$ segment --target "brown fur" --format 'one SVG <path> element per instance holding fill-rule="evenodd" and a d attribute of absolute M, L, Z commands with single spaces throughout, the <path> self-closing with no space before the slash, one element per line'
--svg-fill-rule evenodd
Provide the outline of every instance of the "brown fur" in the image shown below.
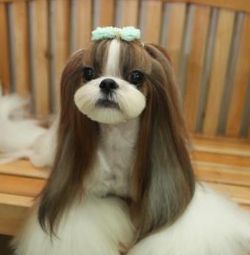
<path fill-rule="evenodd" d="M 122 42 L 120 68 L 120 72 L 124 79 L 128 79 L 129 73 L 133 70 L 140 70 L 145 73 L 146 79 L 143 85 L 139 88 L 145 95 L 147 99 L 147 105 L 141 116 L 140 127 L 137 144 L 137 152 L 131 184 L 131 213 L 137 228 L 137 240 L 165 225 L 170 225 L 182 214 L 192 198 L 194 191 L 194 179 L 189 156 L 186 146 L 187 138 L 184 123 L 179 105 L 178 93 L 168 57 L 163 49 L 149 43 L 143 48 L 139 41 L 133 42 Z M 84 194 L 83 184 L 91 170 L 92 163 L 95 158 L 99 134 L 99 124 L 89 119 L 77 110 L 73 98 L 75 92 L 81 84 L 81 72 L 83 66 L 93 66 L 98 76 L 102 74 L 107 55 L 107 51 L 110 41 L 103 40 L 94 44 L 91 50 L 79 52 L 72 56 L 63 72 L 61 84 L 61 109 L 57 153 L 51 176 L 41 196 L 39 211 L 39 220 L 42 227 L 52 233 L 63 212 L 74 199 Z"/>
<path fill-rule="evenodd" d="M 184 123 L 179 105 L 178 91 L 176 83 L 173 76 L 173 72 L 166 54 L 163 49 L 149 43 L 144 47 L 152 59 L 152 68 L 146 84 L 147 94 L 147 106 L 141 117 L 141 126 L 138 141 L 138 151 L 134 171 L 133 185 L 134 189 L 135 199 L 132 209 L 137 221 L 137 238 L 140 239 L 149 233 L 158 229 L 164 225 L 170 225 L 182 214 L 192 198 L 194 191 L 194 180 L 192 168 L 186 145 L 188 141 Z"/>
<path fill-rule="evenodd" d="M 66 207 L 77 197 L 83 192 L 83 181 L 90 171 L 95 154 L 99 132 L 97 123 L 92 121 L 80 113 L 76 107 L 73 99 L 75 91 L 80 85 L 83 61 L 83 51 L 81 51 L 72 56 L 65 68 L 65 69 L 62 75 L 61 86 L 61 107 L 57 151 L 55 160 L 51 175 L 42 193 L 39 211 L 39 220 L 42 227 L 47 230 L 53 233 L 54 231 L 54 227 Z"/>

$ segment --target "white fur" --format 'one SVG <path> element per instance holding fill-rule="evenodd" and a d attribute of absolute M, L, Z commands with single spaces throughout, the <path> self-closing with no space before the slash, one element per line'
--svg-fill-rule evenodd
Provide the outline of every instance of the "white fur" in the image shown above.
<path fill-rule="evenodd" d="M 104 76 L 90 81 L 79 88 L 75 94 L 74 100 L 76 105 L 81 112 L 86 115 L 91 119 L 98 122 L 102 123 L 111 124 L 115 124 L 123 122 L 138 117 L 144 109 L 146 104 L 146 100 L 145 97 L 135 86 L 124 80 L 120 76 L 119 70 L 120 54 L 120 41 L 115 39 L 111 41 L 108 51 L 107 62 L 105 67 Z M 102 99 L 103 95 L 99 87 L 102 80 L 107 78 L 113 79 L 117 83 L 119 87 L 113 92 L 112 101 L 118 103 L 119 109 L 116 108 L 104 107 L 96 105 L 98 99 Z"/>
<path fill-rule="evenodd" d="M 74 99 L 76 105 L 81 112 L 85 114 L 91 119 L 98 122 L 102 123 L 111 124 L 115 124 L 123 122 L 138 117 L 144 109 L 146 104 L 146 100 L 144 95 L 137 89 L 131 84 L 126 81 L 119 78 L 106 76 L 104 77 L 98 78 L 91 81 L 81 87 L 76 91 Z M 119 86 L 113 96 L 113 101 L 117 103 L 120 109 L 103 107 L 96 105 L 97 101 L 103 97 L 101 92 L 99 86 L 102 80 L 107 78 L 112 78 Z"/>
<path fill-rule="evenodd" d="M 128 209 L 126 205 L 121 199 L 109 197 L 103 198 L 89 197 L 80 203 L 76 203 L 64 214 L 63 219 L 58 227 L 57 236 L 51 240 L 49 235 L 45 234 L 38 223 L 36 210 L 34 211 L 32 216 L 27 223 L 25 228 L 21 234 L 15 239 L 14 244 L 16 248 L 16 254 L 21 255 L 95 255 L 120 255 L 120 251 L 131 244 L 133 233 L 133 228 L 129 218 Z"/>
<path fill-rule="evenodd" d="M 113 39 L 110 44 L 108 52 L 107 61 L 105 68 L 105 75 L 118 76 L 119 76 L 119 68 L 120 56 L 120 41 L 116 39 Z"/>
<path fill-rule="evenodd" d="M 139 125 L 139 119 L 134 119 L 125 123 L 116 125 L 109 125 L 101 124 L 101 135 L 100 144 L 97 153 L 97 158 L 94 165 L 92 173 L 89 179 L 87 179 L 85 186 L 88 192 L 93 193 L 99 196 L 104 196 L 108 194 L 113 194 L 126 197 L 129 195 L 129 182 L 131 177 L 133 164 L 135 156 L 135 146 Z"/>
<path fill-rule="evenodd" d="M 247 255 L 250 251 L 250 215 L 240 210 L 237 205 L 228 200 L 223 196 L 204 186 L 197 185 L 196 193 L 191 203 L 181 218 L 169 228 L 165 228 L 158 232 L 144 239 L 136 245 L 127 255 L 204 255 Z"/>

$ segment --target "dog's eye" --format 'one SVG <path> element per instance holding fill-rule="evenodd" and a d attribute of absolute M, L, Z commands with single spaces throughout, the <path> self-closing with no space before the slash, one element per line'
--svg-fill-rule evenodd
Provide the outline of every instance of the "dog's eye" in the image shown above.
<path fill-rule="evenodd" d="M 129 80 L 132 84 L 136 85 L 140 85 L 144 80 L 144 74 L 140 71 L 137 70 L 133 71 L 130 73 Z"/>
<path fill-rule="evenodd" d="M 83 67 L 83 78 L 87 81 L 89 81 L 95 78 L 96 76 L 95 70 L 93 68 L 89 67 L 85 67 L 84 69 Z"/>

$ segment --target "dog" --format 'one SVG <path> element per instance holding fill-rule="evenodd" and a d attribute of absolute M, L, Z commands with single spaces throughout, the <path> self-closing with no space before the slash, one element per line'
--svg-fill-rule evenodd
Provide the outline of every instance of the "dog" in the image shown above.
<path fill-rule="evenodd" d="M 51 129 L 41 135 L 34 143 L 42 149 L 46 148 L 47 156 L 38 161 L 40 165 L 52 165 L 49 179 L 38 199 L 23 229 L 16 237 L 13 243 L 16 255 L 90 255 L 147 255 L 246 255 L 250 250 L 250 218 L 248 214 L 240 210 L 238 206 L 205 185 L 196 181 L 194 176 L 188 148 L 189 141 L 180 107 L 178 88 L 169 57 L 165 50 L 159 46 L 141 42 L 138 29 L 132 28 L 122 29 L 109 27 L 94 30 L 92 44 L 89 48 L 79 50 L 71 56 L 64 69 L 61 81 L 61 102 L 60 115 Z M 34 160 L 34 151 L 24 155 Z M 38 141 L 45 140 L 53 145 L 42 145 Z M 45 139 L 47 134 L 55 139 Z"/>

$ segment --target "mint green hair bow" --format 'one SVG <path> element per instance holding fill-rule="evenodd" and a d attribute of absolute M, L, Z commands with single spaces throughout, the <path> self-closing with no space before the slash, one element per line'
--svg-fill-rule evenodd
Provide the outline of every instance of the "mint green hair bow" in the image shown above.
<path fill-rule="evenodd" d="M 92 40 L 95 41 L 105 39 L 110 39 L 119 38 L 125 41 L 130 41 L 139 40 L 140 38 L 140 30 L 135 28 L 131 26 L 120 28 L 110 26 L 108 27 L 98 27 L 93 31 L 92 32 Z"/>

